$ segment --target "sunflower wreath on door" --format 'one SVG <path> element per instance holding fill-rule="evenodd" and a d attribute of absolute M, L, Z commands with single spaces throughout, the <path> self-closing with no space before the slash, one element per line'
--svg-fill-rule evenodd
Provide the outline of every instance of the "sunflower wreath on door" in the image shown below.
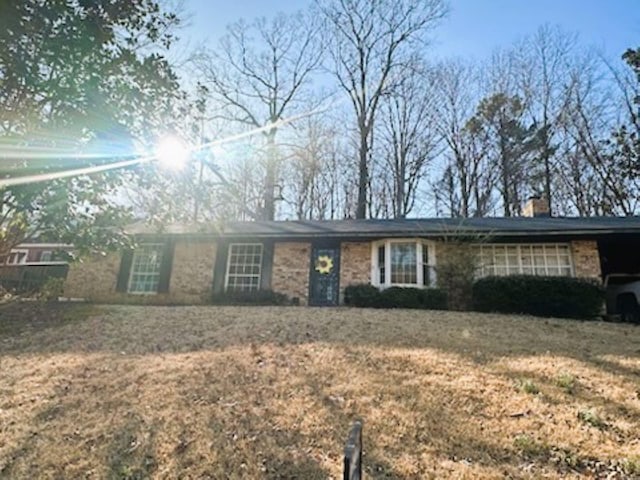
<path fill-rule="evenodd" d="M 327 255 L 321 255 L 316 258 L 315 264 L 315 269 L 318 273 L 323 274 L 330 274 L 333 269 L 333 259 Z"/>

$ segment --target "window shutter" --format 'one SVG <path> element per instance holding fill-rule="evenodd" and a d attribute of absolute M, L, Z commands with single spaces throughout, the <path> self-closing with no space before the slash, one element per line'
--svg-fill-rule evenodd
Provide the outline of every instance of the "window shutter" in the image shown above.
<path fill-rule="evenodd" d="M 131 268 L 132 264 L 133 256 L 133 249 L 127 249 L 122 253 L 119 271 L 116 286 L 116 292 L 122 292 L 126 293 L 128 289 L 128 285 Z"/>
<path fill-rule="evenodd" d="M 386 274 L 385 263 L 385 257 L 386 243 L 378 246 L 378 273 L 379 277 L 378 281 L 380 285 L 384 285 L 386 283 L 386 279 L 385 274 Z"/>
<path fill-rule="evenodd" d="M 171 239 L 167 239 L 162 248 L 162 262 L 160 266 L 160 273 L 158 287 L 158 293 L 167 293 L 169 290 L 170 278 L 171 276 L 175 242 Z"/>
<path fill-rule="evenodd" d="M 274 242 L 269 240 L 263 242 L 263 254 L 261 272 L 260 289 L 271 289 L 271 283 L 274 249 Z"/>

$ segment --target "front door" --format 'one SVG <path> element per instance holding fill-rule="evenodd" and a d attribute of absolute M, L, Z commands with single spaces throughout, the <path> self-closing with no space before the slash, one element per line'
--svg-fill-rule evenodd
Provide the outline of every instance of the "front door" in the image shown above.
<path fill-rule="evenodd" d="M 319 306 L 333 306 L 338 305 L 339 299 L 339 280 L 340 250 L 339 246 L 313 246 L 311 256 L 311 267 L 309 289 L 309 304 Z"/>

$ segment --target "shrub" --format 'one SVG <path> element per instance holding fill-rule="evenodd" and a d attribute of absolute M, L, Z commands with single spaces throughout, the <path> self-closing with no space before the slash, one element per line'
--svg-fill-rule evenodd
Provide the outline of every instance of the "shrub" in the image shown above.
<path fill-rule="evenodd" d="M 439 252 L 438 263 L 436 267 L 438 278 L 438 285 L 447 291 L 449 309 L 465 311 L 470 309 L 472 300 L 472 291 L 479 265 L 478 244 L 460 240 L 455 238 L 444 242 L 438 246 Z"/>
<path fill-rule="evenodd" d="M 281 305 L 289 305 L 290 301 L 286 295 L 269 290 L 245 291 L 236 291 L 231 290 L 221 293 L 212 295 L 211 299 L 211 303 L 218 305 L 254 305 L 258 306 Z"/>
<path fill-rule="evenodd" d="M 39 289 L 37 296 L 39 298 L 46 301 L 57 301 L 59 297 L 63 296 L 64 284 L 65 278 L 49 277 Z"/>
<path fill-rule="evenodd" d="M 434 309 L 445 310 L 447 307 L 447 298 L 446 293 L 442 290 L 434 288 L 425 288 L 427 289 L 404 287 L 390 287 L 380 292 L 380 302 L 382 308 L 402 308 L 425 309 Z"/>
<path fill-rule="evenodd" d="M 380 308 L 398 308 L 421 309 L 438 309 L 442 310 L 447 309 L 447 299 L 446 292 L 440 289 L 432 288 L 391 287 L 381 291 L 369 284 L 355 285 L 346 287 L 345 292 L 345 304 L 357 307 Z"/>
<path fill-rule="evenodd" d="M 566 277 L 514 275 L 516 276 L 488 277 L 477 280 L 473 286 L 473 305 L 475 310 L 485 312 L 518 313 L 549 317 L 559 317 L 584 319 L 597 317 L 601 312 L 604 299 L 604 289 L 593 280 Z"/>
<path fill-rule="evenodd" d="M 346 305 L 363 308 L 380 308 L 380 301 L 381 301 L 379 289 L 369 284 L 356 284 L 347 286 L 344 291 L 344 301 Z"/>

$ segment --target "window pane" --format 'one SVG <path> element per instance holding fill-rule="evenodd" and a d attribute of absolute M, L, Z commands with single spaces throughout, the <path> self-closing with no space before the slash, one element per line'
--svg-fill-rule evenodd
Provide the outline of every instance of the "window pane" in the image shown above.
<path fill-rule="evenodd" d="M 494 265 L 499 266 L 501 267 L 506 266 L 506 258 L 503 251 L 498 252 L 497 250 L 494 257 Z"/>
<path fill-rule="evenodd" d="M 227 269 L 227 290 L 253 291 L 260 289 L 260 284 L 261 268 L 263 248 L 262 244 L 231 244 L 229 247 L 228 257 L 229 261 Z"/>
<path fill-rule="evenodd" d="M 523 245 L 483 245 L 478 249 L 481 275 L 503 275 L 524 274 L 547 275 L 571 275 L 571 257 L 569 245 L 563 244 L 525 244 Z"/>
<path fill-rule="evenodd" d="M 506 276 L 508 272 L 507 271 L 506 267 L 502 267 L 496 266 L 494 270 L 495 270 L 495 272 L 494 274 L 498 276 Z"/>
<path fill-rule="evenodd" d="M 560 267 L 560 275 L 569 276 L 571 276 L 572 272 L 570 267 Z"/>
<path fill-rule="evenodd" d="M 417 284 L 417 272 L 416 243 L 391 243 L 391 284 Z"/>
<path fill-rule="evenodd" d="M 133 293 L 156 293 L 158 290 L 160 274 L 160 268 L 162 261 L 162 245 L 153 244 L 142 245 L 134 251 L 128 288 L 128 292 Z"/>

